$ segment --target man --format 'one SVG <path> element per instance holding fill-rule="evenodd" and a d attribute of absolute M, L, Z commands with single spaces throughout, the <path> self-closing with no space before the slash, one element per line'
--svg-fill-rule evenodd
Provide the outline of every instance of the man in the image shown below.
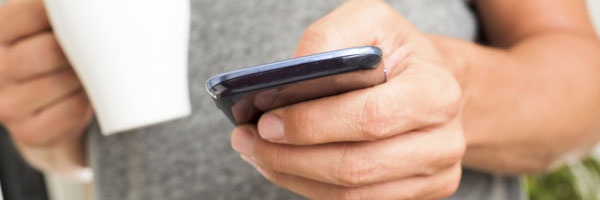
<path fill-rule="evenodd" d="M 471 169 L 497 174 L 518 174 L 545 170 L 560 162 L 564 155 L 587 148 L 597 141 L 600 115 L 599 43 L 586 15 L 584 1 L 549 2 L 542 0 L 526 1 L 489 0 L 474 2 L 481 20 L 485 40 L 493 47 L 486 47 L 464 40 L 473 40 L 477 29 L 474 15 L 465 1 L 431 0 L 427 1 L 390 1 L 391 6 L 381 1 L 350 1 L 341 5 L 341 1 L 193 1 L 194 12 L 190 74 L 194 116 L 174 122 L 108 137 L 100 136 L 95 122 L 88 130 L 88 158 L 95 172 L 99 198 L 104 199 L 287 199 L 297 197 L 266 182 L 245 166 L 239 166 L 239 157 L 226 146 L 228 121 L 217 112 L 202 88 L 207 76 L 228 70 L 286 58 L 303 30 L 294 57 L 351 46 L 376 45 L 383 49 L 385 64 L 389 71 L 388 82 L 379 86 L 281 108 L 263 115 L 257 126 L 249 125 L 237 127 L 231 137 L 231 146 L 270 181 L 305 197 L 319 199 L 434 199 L 448 197 L 459 199 L 516 199 L 521 195 L 517 180 L 466 170 Z M 80 86 L 50 31 L 41 3 L 36 0 L 14 0 L 0 9 L 1 73 L 3 82 L 0 92 L 1 120 L 8 128 L 24 156 L 35 166 L 41 169 L 69 174 L 85 166 L 82 136 L 91 116 L 91 109 Z M 461 38 L 457 40 L 435 34 Z"/>

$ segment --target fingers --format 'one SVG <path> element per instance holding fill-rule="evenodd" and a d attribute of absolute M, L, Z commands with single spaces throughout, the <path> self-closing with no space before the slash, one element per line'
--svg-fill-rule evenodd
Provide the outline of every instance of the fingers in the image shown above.
<path fill-rule="evenodd" d="M 262 168 L 259 164 L 253 163 L 250 160 L 250 164 L 254 166 L 263 176 L 274 183 L 311 199 L 439 199 L 448 197 L 454 193 L 458 188 L 461 172 L 460 164 L 454 165 L 445 169 L 439 173 L 429 176 L 417 176 L 404 179 L 374 184 L 357 187 L 347 187 L 332 185 L 288 174 Z"/>
<path fill-rule="evenodd" d="M 450 73 L 443 68 L 444 63 L 431 43 L 395 11 L 382 1 L 367 1 L 355 0 L 346 3 L 313 25 L 306 31 L 299 44 L 295 56 L 303 55 L 354 46 L 375 45 L 382 49 L 388 74 L 386 83 L 369 88 L 299 103 L 270 111 L 261 116 L 256 127 L 245 125 L 237 128 L 232 135 L 232 147 L 243 155 L 242 157 L 257 168 L 262 174 L 274 183 L 311 198 L 336 199 L 423 199 L 448 197 L 456 190 L 460 176 L 460 162 L 465 150 L 465 145 L 460 121 L 458 116 L 461 103 L 460 88 Z"/>
<path fill-rule="evenodd" d="M 388 71 L 388 82 L 374 87 L 287 106 L 264 114 L 258 122 L 258 129 L 261 137 L 272 142 L 303 145 L 347 141 L 365 141 L 382 139 L 393 135 L 420 128 L 439 125 L 456 116 L 460 107 L 460 89 L 447 70 L 440 70 L 443 64 L 431 43 L 391 7 L 382 1 L 349 1 L 309 27 L 299 43 L 296 56 L 353 46 L 368 45 L 377 45 L 383 50 L 384 62 Z"/>
<path fill-rule="evenodd" d="M 20 1 L 9 1 L 0 7 L 0 45 L 9 44 L 16 40 L 49 28 L 49 24 L 42 0 L 22 0 Z"/>
<path fill-rule="evenodd" d="M 58 45 L 56 39 L 50 31 L 50 26 L 42 0 L 10 0 L 0 6 L 0 121 L 9 131 L 15 143 L 28 162 L 39 169 L 78 178 L 91 178 L 89 170 L 82 170 L 86 166 L 83 148 L 82 132 L 92 118 L 92 110 L 78 80 L 72 70 L 68 68 L 68 62 Z"/>
<path fill-rule="evenodd" d="M 84 93 L 78 92 L 61 100 L 57 103 L 35 115 L 23 120 L 13 122 L 6 124 L 15 144 L 28 162 L 28 163 L 37 168 L 55 173 L 80 181 L 90 181 L 92 175 L 86 167 L 84 145 L 82 133 L 84 129 L 90 121 L 92 117 L 92 110 Z"/>
<path fill-rule="evenodd" d="M 6 87 L 0 91 L 0 121 L 4 122 L 21 119 L 33 114 L 43 108 L 71 94 L 76 91 L 81 89 L 81 85 L 74 72 L 71 69 L 38 78 L 27 82 L 11 85 Z"/>
<path fill-rule="evenodd" d="M 14 139 L 25 145 L 39 147 L 48 146 L 60 142 L 62 138 L 74 137 L 80 135 L 91 119 L 92 113 L 91 107 L 88 100 L 83 91 L 81 91 L 60 100 L 55 104 L 41 111 L 37 114 L 21 120 L 8 123 L 7 127 Z"/>
<path fill-rule="evenodd" d="M 389 5 L 382 1 L 356 0 L 358 1 L 348 1 L 337 8 L 321 19 L 310 25 L 305 31 L 298 44 L 294 57 L 302 56 L 334 50 L 358 46 L 373 45 L 381 48 L 387 68 L 391 70 L 395 67 L 397 62 L 408 53 L 401 48 L 406 43 L 406 39 L 418 33 L 418 31 L 393 8 Z"/>
<path fill-rule="evenodd" d="M 11 46 L 0 60 L 0 73 L 3 77 L 0 84 L 0 121 L 7 121 L 14 120 L 26 117 L 61 98 L 81 88 L 81 85 L 72 69 L 68 68 L 68 62 L 61 50 L 54 35 L 49 32 L 45 32 L 20 41 Z"/>
<path fill-rule="evenodd" d="M 266 169 L 302 177 L 330 184 L 350 187 L 382 182 L 414 176 L 431 175 L 439 170 L 459 163 L 464 153 L 464 141 L 459 123 L 455 122 L 434 130 L 424 130 L 373 142 L 337 143 L 313 146 L 282 145 L 268 142 L 259 138 L 254 127 L 249 125 L 238 127 L 232 135 L 232 147 Z"/>
<path fill-rule="evenodd" d="M 17 43 L 9 49 L 0 61 L 0 73 L 4 78 L 3 82 L 16 81 L 21 81 L 45 74 L 61 70 L 68 68 L 69 64 L 66 57 L 62 51 L 54 35 L 50 32 L 46 32 L 21 41 Z"/>
<path fill-rule="evenodd" d="M 381 139 L 405 132 L 420 128 L 434 126 L 444 123 L 456 116 L 460 108 L 460 90 L 455 82 L 441 79 L 451 79 L 449 75 L 440 75 L 440 73 L 450 73 L 422 65 L 418 70 L 411 68 L 384 84 L 370 88 L 300 103 L 274 110 L 265 114 L 259 119 L 258 128 L 261 137 L 272 142 L 292 144 L 317 144 L 346 141 L 369 141 Z"/>

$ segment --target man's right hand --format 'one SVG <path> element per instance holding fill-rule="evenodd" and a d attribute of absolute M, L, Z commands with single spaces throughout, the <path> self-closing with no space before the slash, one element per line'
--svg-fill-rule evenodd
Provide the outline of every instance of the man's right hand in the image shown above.
<path fill-rule="evenodd" d="M 86 166 L 82 133 L 92 118 L 92 109 L 79 81 L 61 49 L 51 29 L 42 0 L 10 0 L 0 7 L 0 122 L 8 129 L 15 144 L 27 161 L 35 167 L 44 171 L 56 173 L 78 179 L 84 178 L 87 173 L 83 173 Z"/>

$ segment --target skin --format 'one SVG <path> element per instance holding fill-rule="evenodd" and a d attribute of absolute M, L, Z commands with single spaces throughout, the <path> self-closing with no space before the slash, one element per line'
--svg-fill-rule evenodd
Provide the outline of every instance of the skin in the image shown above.
<path fill-rule="evenodd" d="M 552 1 L 538 0 L 523 2 L 500 0 L 487 0 L 476 3 L 483 21 L 486 35 L 492 46 L 486 47 L 472 43 L 418 32 L 395 11 L 382 1 L 349 1 L 309 27 L 299 43 L 296 56 L 353 46 L 366 45 L 380 46 L 384 52 L 384 63 L 393 72 L 386 83 L 376 87 L 284 107 L 264 114 L 256 125 L 239 126 L 232 134 L 232 146 L 266 178 L 283 187 L 313 199 L 437 199 L 447 197 L 455 191 L 460 176 L 459 165 L 465 143 L 467 148 L 463 163 L 467 167 L 500 174 L 517 174 L 544 171 L 585 150 L 597 142 L 600 128 L 600 46 L 588 18 L 584 1 Z M 453 84 L 460 84 L 460 91 L 453 91 Z"/>
<path fill-rule="evenodd" d="M 0 7 L 0 121 L 10 133 L 14 143 L 29 163 L 37 168 L 75 179 L 82 179 L 85 171 L 85 161 L 82 136 L 83 129 L 89 124 L 92 116 L 91 107 L 83 91 L 80 83 L 61 50 L 53 33 L 51 32 L 44 8 L 40 0 L 14 0 L 7 2 Z"/>
<path fill-rule="evenodd" d="M 461 106 L 461 92 L 458 83 L 447 66 L 451 64 L 440 55 L 433 44 L 407 21 L 393 8 L 381 1 L 351 1 L 342 5 L 309 27 L 299 42 L 295 56 L 301 56 L 331 50 L 364 45 L 379 46 L 383 52 L 385 65 L 388 70 L 386 83 L 370 88 L 296 104 L 274 110 L 263 115 L 257 124 L 238 127 L 234 132 L 231 140 L 233 148 L 241 153 L 244 159 L 253 165 L 268 179 L 275 183 L 312 199 L 437 199 L 451 195 L 458 186 L 461 174 L 461 159 L 466 149 L 459 114 Z"/>
<path fill-rule="evenodd" d="M 448 39 L 434 40 L 442 50 L 462 60 L 462 69 L 457 70 L 462 78 L 463 97 L 465 104 L 463 111 L 463 124 L 467 138 L 468 150 L 464 160 L 464 165 L 473 168 L 505 174 L 518 174 L 544 171 L 585 154 L 599 140 L 600 134 L 600 55 L 600 43 L 587 14 L 586 2 L 582 0 L 570 1 L 553 1 L 537 0 L 525 1 L 481 0 L 476 2 L 482 21 L 485 33 L 494 48 L 485 47 L 462 41 L 452 41 Z"/>
<path fill-rule="evenodd" d="M 427 34 L 418 31 L 397 12 L 381 1 L 349 1 L 309 27 L 300 41 L 294 57 L 352 46 L 377 45 L 383 50 L 385 64 L 389 71 L 388 82 L 378 86 L 281 108 L 263 115 L 257 126 L 249 125 L 237 127 L 232 135 L 232 147 L 264 175 L 275 183 L 310 198 L 321 199 L 436 199 L 449 196 L 456 190 L 460 177 L 461 161 L 464 166 L 494 173 L 516 174 L 542 171 L 562 161 L 565 155 L 584 150 L 598 140 L 600 112 L 600 46 L 587 17 L 584 0 L 562 1 L 531 0 L 526 2 L 514 0 L 475 1 L 490 45 L 486 47 L 469 42 Z M 81 133 L 90 120 L 92 113 L 89 103 L 51 31 L 41 0 L 13 0 L 0 7 L 0 122 L 8 128 L 13 139 L 26 159 L 38 169 L 74 177 L 86 166 Z"/>

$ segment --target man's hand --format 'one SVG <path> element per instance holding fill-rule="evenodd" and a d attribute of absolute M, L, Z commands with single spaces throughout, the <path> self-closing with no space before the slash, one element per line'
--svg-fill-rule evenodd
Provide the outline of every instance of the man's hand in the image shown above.
<path fill-rule="evenodd" d="M 8 129 L 14 142 L 29 163 L 42 170 L 57 173 L 75 178 L 81 178 L 81 171 L 85 166 L 82 135 L 83 130 L 91 120 L 92 112 L 91 107 L 83 91 L 80 83 L 61 50 L 51 29 L 41 0 L 11 0 L 0 7 L 0 122 Z"/>
<path fill-rule="evenodd" d="M 355 46 L 372 45 L 380 47 L 383 52 L 385 65 L 388 70 L 387 82 L 374 87 L 301 103 L 277 109 L 263 115 L 256 126 L 248 125 L 237 127 L 232 134 L 232 146 L 251 164 L 268 179 L 281 186 L 313 199 L 437 199 L 449 196 L 457 189 L 461 174 L 461 162 L 465 149 L 465 145 L 459 115 L 461 104 L 461 94 L 458 83 L 449 69 L 457 68 L 448 66 L 453 64 L 442 57 L 424 35 L 418 31 L 398 13 L 383 1 L 349 1 L 309 27 L 299 43 L 295 56 L 299 56 Z"/>

